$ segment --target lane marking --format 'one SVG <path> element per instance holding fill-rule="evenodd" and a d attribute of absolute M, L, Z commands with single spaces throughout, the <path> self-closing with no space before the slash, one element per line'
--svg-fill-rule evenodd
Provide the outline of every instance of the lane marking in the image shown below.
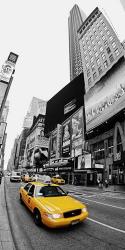
<path fill-rule="evenodd" d="M 77 195 L 72 195 L 78 198 L 80 198 L 84 200 L 85 200 L 99 204 L 111 207 L 123 210 L 125 210 L 125 208 L 123 207 L 116 206 L 105 203 L 100 202 L 88 199 L 80 196 L 80 197 Z"/>
<path fill-rule="evenodd" d="M 91 218 L 87 218 L 87 220 L 89 220 L 95 223 L 99 224 L 103 226 L 111 229 L 125 234 L 125 231 L 114 227 L 108 225 L 95 220 Z"/>

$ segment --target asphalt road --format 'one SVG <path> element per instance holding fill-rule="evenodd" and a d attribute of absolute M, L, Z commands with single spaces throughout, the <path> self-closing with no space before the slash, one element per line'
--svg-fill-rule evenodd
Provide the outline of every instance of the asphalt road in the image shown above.
<path fill-rule="evenodd" d="M 81 201 L 87 205 L 89 212 L 89 218 L 81 224 L 66 228 L 60 229 L 49 229 L 45 227 L 38 227 L 34 224 L 32 215 L 29 211 L 25 206 L 20 204 L 18 190 L 21 184 L 22 183 L 11 183 L 7 177 L 6 179 L 8 196 L 9 196 L 12 207 L 12 213 L 14 213 L 14 219 L 19 227 L 21 233 L 23 231 L 23 240 L 28 240 L 34 250 L 54 250 L 58 249 L 63 250 L 85 250 L 104 250 L 102 249 L 111 250 L 116 250 L 125 249 L 125 194 L 107 192 L 97 191 L 82 191 L 82 188 L 78 187 L 65 185 L 63 188 L 70 192 L 68 193 Z M 16 228 L 15 231 L 16 234 Z"/>

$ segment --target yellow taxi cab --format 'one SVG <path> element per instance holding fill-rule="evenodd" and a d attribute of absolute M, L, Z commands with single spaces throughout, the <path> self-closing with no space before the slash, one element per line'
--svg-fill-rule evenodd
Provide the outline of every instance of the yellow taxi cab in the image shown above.
<path fill-rule="evenodd" d="M 19 192 L 20 198 L 20 202 L 25 204 L 33 214 L 36 225 L 40 225 L 43 224 L 51 228 L 55 228 L 64 226 L 73 225 L 81 222 L 87 218 L 88 217 L 88 213 L 86 205 L 68 195 L 67 194 L 61 187 L 55 184 L 45 184 L 41 182 L 28 182 L 24 187 L 20 187 Z"/>
<path fill-rule="evenodd" d="M 55 175 L 57 176 L 53 176 L 51 179 L 51 182 L 55 184 L 59 184 L 57 185 L 61 184 L 59 185 L 65 184 L 65 180 L 61 177 L 59 175 Z"/>

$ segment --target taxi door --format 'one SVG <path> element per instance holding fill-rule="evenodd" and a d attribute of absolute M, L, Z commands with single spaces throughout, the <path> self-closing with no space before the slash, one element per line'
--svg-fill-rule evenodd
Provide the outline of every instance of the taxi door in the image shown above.
<path fill-rule="evenodd" d="M 32 185 L 29 190 L 26 198 L 27 205 L 30 210 L 33 211 L 34 205 L 34 197 L 35 185 Z"/>

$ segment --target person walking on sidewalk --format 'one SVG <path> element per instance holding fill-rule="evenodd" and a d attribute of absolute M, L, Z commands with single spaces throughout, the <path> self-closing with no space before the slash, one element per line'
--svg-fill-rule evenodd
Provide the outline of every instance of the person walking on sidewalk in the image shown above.
<path fill-rule="evenodd" d="M 105 179 L 105 188 L 108 188 L 108 181 L 109 180 Z"/>

